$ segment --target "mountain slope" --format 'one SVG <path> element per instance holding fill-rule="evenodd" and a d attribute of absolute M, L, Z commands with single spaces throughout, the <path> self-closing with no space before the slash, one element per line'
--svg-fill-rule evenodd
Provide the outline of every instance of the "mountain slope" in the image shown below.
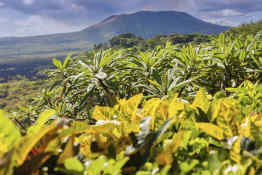
<path fill-rule="evenodd" d="M 111 16 L 99 23 L 78 32 L 29 37 L 0 38 L 0 62 L 16 62 L 28 60 L 33 60 L 49 58 L 57 56 L 57 57 L 65 55 L 70 52 L 74 52 L 76 53 L 88 49 L 94 44 L 106 41 L 119 34 L 128 33 L 133 33 L 138 36 L 145 38 L 149 38 L 161 34 L 179 33 L 184 34 L 194 33 L 211 34 L 219 33 L 228 29 L 228 27 L 220 26 L 208 23 L 182 12 L 168 11 L 158 12 L 142 11 L 137 13 Z"/>
<path fill-rule="evenodd" d="M 228 29 L 228 27 L 221 26 L 205 22 L 192 16 L 182 12 L 168 11 L 158 12 L 143 11 L 127 15 L 118 15 L 112 16 L 106 19 L 100 23 L 92 26 L 82 31 L 90 35 L 90 40 L 97 41 L 95 37 L 97 37 L 101 40 L 105 39 L 109 39 L 113 36 L 124 33 L 132 33 L 136 35 L 145 38 L 149 38 L 161 34 L 179 33 L 182 34 L 198 33 L 207 34 L 214 34 L 219 33 Z"/>

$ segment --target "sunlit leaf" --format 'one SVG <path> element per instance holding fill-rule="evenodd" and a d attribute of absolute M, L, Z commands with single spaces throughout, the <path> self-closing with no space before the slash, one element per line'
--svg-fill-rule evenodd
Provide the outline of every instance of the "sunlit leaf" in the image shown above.
<path fill-rule="evenodd" d="M 54 121 L 51 125 L 48 125 L 44 127 L 36 134 L 26 136 L 22 138 L 16 143 L 15 148 L 16 148 L 14 154 L 18 165 L 22 165 L 29 153 L 37 144 L 39 141 L 45 137 L 49 137 L 51 139 L 54 137 L 55 137 L 56 132 L 59 127 L 59 125 L 58 127 Z M 46 145 L 50 141 L 48 138 Z"/>
<path fill-rule="evenodd" d="M 54 115 L 55 115 L 56 111 L 54 110 L 47 110 L 43 112 L 42 112 L 34 125 L 29 128 L 28 127 L 27 134 L 34 134 L 38 133 L 41 129 L 46 123 L 49 119 L 51 117 Z"/>
<path fill-rule="evenodd" d="M 68 158 L 70 159 L 66 159 L 64 163 L 66 169 L 70 171 L 79 173 L 83 171 L 84 171 L 84 167 L 80 161 L 78 159 L 74 158 Z"/>
<path fill-rule="evenodd" d="M 224 138 L 224 133 L 223 129 L 222 129 L 219 127 L 213 124 L 209 123 L 196 123 L 196 126 L 201 130 L 207 134 L 219 140 L 225 139 Z"/>
<path fill-rule="evenodd" d="M 8 149 L 6 151 L 12 148 L 12 147 L 21 137 L 21 135 L 18 128 L 15 125 L 8 117 L 6 113 L 0 110 L 0 143 L 4 144 L 2 146 L 3 150 L 0 150 L 0 152 L 4 153 L 5 152 L 4 149 Z"/>
<path fill-rule="evenodd" d="M 63 68 L 62 62 L 59 60 L 55 58 L 53 59 L 53 63 L 58 69 L 62 70 Z"/>
<path fill-rule="evenodd" d="M 58 162 L 59 164 L 63 164 L 66 159 L 70 158 L 75 156 L 74 147 L 75 136 L 74 135 L 70 137 L 66 144 L 66 146 L 64 150 L 60 156 L 59 157 Z"/>
<path fill-rule="evenodd" d="M 199 107 L 201 109 L 205 112 L 207 112 L 208 111 L 210 102 L 209 101 L 206 95 L 206 92 L 202 89 L 198 91 L 196 96 L 195 97 L 195 98 L 192 105 L 195 107 Z"/>

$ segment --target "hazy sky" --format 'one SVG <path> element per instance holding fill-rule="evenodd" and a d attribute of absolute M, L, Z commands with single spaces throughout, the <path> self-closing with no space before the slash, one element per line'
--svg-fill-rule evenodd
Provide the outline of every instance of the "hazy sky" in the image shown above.
<path fill-rule="evenodd" d="M 207 21 L 223 25 L 231 25 L 233 26 L 252 21 L 262 20 L 262 0 L 0 0 L 0 37 L 9 36 L 17 36 L 38 35 L 54 33 L 67 32 L 80 30 L 88 26 L 98 22 L 109 16 L 114 14 L 129 13 L 135 12 L 141 10 L 172 10 L 183 11 Z"/>

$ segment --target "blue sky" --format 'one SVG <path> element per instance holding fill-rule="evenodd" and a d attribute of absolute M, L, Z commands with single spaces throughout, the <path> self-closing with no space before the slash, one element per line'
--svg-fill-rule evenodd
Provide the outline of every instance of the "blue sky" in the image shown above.
<path fill-rule="evenodd" d="M 170 10 L 183 11 L 202 19 L 217 24 L 234 26 L 252 21 L 262 20 L 262 0 L 0 0 L 0 37 L 13 36 L 20 36 L 39 35 L 66 32 L 77 31 L 96 23 L 111 15 L 125 13 L 131 13 L 142 10 L 152 10 L 156 11 L 163 10 Z"/>

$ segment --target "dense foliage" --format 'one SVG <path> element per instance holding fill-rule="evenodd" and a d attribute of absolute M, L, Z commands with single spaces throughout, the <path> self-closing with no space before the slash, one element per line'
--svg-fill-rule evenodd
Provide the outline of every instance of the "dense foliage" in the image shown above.
<path fill-rule="evenodd" d="M 178 94 L 166 99 L 155 98 L 145 101 L 140 105 L 143 95 L 139 94 L 127 100 L 122 98 L 114 107 L 102 106 L 95 106 L 92 115 L 93 119 L 97 120 L 96 124 L 89 124 L 85 121 L 72 121 L 65 118 L 59 118 L 54 110 L 47 110 L 42 113 L 34 125 L 28 128 L 27 132 L 23 136 L 8 117 L 2 111 L 1 116 L 1 151 L 0 174 L 7 175 L 12 174 L 91 174 L 160 174 L 233 174 L 240 175 L 260 173 L 261 169 L 261 108 L 261 102 L 256 99 L 261 98 L 261 86 L 255 85 L 247 81 L 238 88 L 229 89 L 230 92 L 235 92 L 229 97 L 225 97 L 225 94 L 218 94 L 213 97 L 209 95 L 203 90 L 198 91 L 192 103 L 185 102 L 178 98 Z"/>
<path fill-rule="evenodd" d="M 255 35 L 256 33 L 261 31 L 262 27 L 262 21 L 259 21 L 255 23 L 254 22 L 246 24 L 243 24 L 237 27 L 235 27 L 231 28 L 228 32 L 229 32 L 236 35 Z"/>
<path fill-rule="evenodd" d="M 151 49 L 151 50 L 158 46 L 165 46 L 166 43 L 169 42 L 173 44 L 189 44 L 187 43 L 197 44 L 210 41 L 210 36 L 208 35 L 194 34 L 176 34 L 162 35 L 158 35 L 146 40 L 131 33 L 126 33 L 114 37 L 107 42 L 94 45 L 95 50 L 112 48 L 116 49 L 123 48 L 128 48 L 136 51 L 139 50 L 143 51 Z"/>
<path fill-rule="evenodd" d="M 73 59 L 67 58 L 64 63 L 54 59 L 54 62 L 58 69 L 50 73 L 50 80 L 53 79 L 54 86 L 45 95 L 46 100 L 45 104 L 50 108 L 58 110 L 60 114 L 68 116 L 72 118 L 79 118 L 88 117 L 90 108 L 91 109 L 96 105 L 107 105 L 112 106 L 116 104 L 118 98 L 129 98 L 138 93 L 143 93 L 146 98 L 158 97 L 163 98 L 178 92 L 179 97 L 189 100 L 194 96 L 196 91 L 201 87 L 205 87 L 209 94 L 213 94 L 227 88 L 238 87 L 245 79 L 255 83 L 261 79 L 260 60 L 262 46 L 260 32 L 255 37 L 249 36 L 245 38 L 227 36 L 223 33 L 218 37 L 213 39 L 211 43 L 203 43 L 194 47 L 190 44 L 186 46 L 184 45 L 172 45 L 168 42 L 164 48 L 156 47 L 154 51 L 149 50 L 143 52 L 139 51 L 135 54 L 124 49 L 116 50 L 111 49 L 99 51 L 87 56 L 83 56 Z"/>
<path fill-rule="evenodd" d="M 71 174 L 75 175 L 118 174 L 157 174 L 161 175 L 170 174 L 199 174 L 209 175 L 214 174 L 247 175 L 260 174 L 262 170 L 261 151 L 262 141 L 261 124 L 262 104 L 261 100 L 262 94 L 261 73 L 262 59 L 262 34 L 237 36 L 228 33 L 217 36 L 210 37 L 210 42 L 197 43 L 184 45 L 167 42 L 164 46 L 158 46 L 151 50 L 140 51 L 127 49 L 119 49 L 95 50 L 73 58 L 69 56 L 62 62 L 56 59 L 52 60 L 57 69 L 51 70 L 48 75 L 50 84 L 34 102 L 29 111 L 7 114 L 0 112 L 0 175 L 22 174 L 59 175 Z"/>

